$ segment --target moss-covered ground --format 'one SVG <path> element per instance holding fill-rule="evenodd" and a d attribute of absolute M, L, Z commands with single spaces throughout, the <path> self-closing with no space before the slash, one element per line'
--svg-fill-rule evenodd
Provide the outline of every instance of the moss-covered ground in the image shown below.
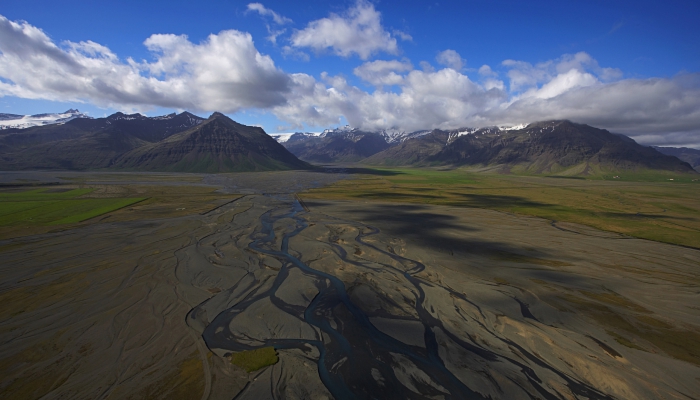
<path fill-rule="evenodd" d="M 246 351 L 233 354 L 231 360 L 232 364 L 240 367 L 249 373 L 277 363 L 279 359 L 277 355 L 276 350 L 272 347 L 266 347 L 258 349 Z"/>
<path fill-rule="evenodd" d="M 476 207 L 546 218 L 555 221 L 581 224 L 604 230 L 662 242 L 700 248 L 700 175 L 657 172 L 643 172 L 606 176 L 601 175 L 590 179 L 537 176 L 506 175 L 465 171 L 409 168 L 397 169 L 364 169 L 352 179 L 338 182 L 332 185 L 306 192 L 302 198 L 373 200 L 431 204 L 464 207 Z"/>

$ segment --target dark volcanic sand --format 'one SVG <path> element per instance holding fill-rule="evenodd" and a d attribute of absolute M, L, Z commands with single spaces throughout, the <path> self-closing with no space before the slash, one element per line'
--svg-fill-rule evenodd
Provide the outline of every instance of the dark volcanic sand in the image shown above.
<path fill-rule="evenodd" d="M 0 251 L 0 373 L 0 394 L 6 398 L 232 398 L 507 398 L 697 398 L 700 390 L 698 355 L 680 356 L 676 348 L 696 336 L 700 326 L 698 266 L 700 251 L 630 238 L 574 225 L 551 225 L 549 221 L 484 210 L 415 205 L 306 200 L 307 212 L 292 193 L 339 178 L 331 174 L 287 172 L 204 176 L 203 183 L 248 195 L 206 214 L 154 220 L 94 224 L 67 231 L 3 241 Z M 230 365 L 226 358 L 231 352 L 271 345 L 278 349 L 280 363 L 249 375 Z M 667 343 L 675 334 L 680 338 L 675 348 Z M 697 343 L 688 342 L 688 355 L 697 349 Z"/>

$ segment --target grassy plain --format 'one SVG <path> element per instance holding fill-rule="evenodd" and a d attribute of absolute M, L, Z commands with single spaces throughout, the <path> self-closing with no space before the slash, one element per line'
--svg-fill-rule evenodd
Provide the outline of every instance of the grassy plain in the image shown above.
<path fill-rule="evenodd" d="M 231 201 L 238 199 L 241 195 L 229 195 L 215 192 L 217 188 L 202 186 L 179 186 L 144 184 L 131 184 L 126 182 L 110 184 L 81 184 L 53 186 L 49 188 L 37 188 L 29 190 L 18 188 L 0 190 L 0 239 L 4 239 L 29 235 L 70 228 L 85 223 L 122 221 L 174 217 L 197 213 L 203 213 Z"/>
<path fill-rule="evenodd" d="M 144 200 L 142 197 L 108 198 L 90 198 L 85 196 L 90 194 L 94 189 L 88 188 L 78 189 L 53 188 L 49 189 L 44 188 L 17 192 L 0 192 L 0 226 L 35 225 L 56 225 L 76 223 L 116 210 Z"/>
<path fill-rule="evenodd" d="M 700 183 L 697 175 L 644 172 L 614 178 L 610 176 L 590 179 L 538 176 L 504 175 L 457 170 L 417 169 L 412 168 L 394 169 L 363 169 L 356 179 L 341 181 L 322 188 L 310 190 L 302 195 L 306 198 L 373 200 L 484 208 L 545 218 L 553 221 L 574 223 L 645 239 L 700 248 Z"/>

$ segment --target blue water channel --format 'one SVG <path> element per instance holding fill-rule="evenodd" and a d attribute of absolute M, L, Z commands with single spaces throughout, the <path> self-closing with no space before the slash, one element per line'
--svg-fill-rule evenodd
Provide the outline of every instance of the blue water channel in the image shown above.
<path fill-rule="evenodd" d="M 531 387 L 537 391 L 537 398 L 557 399 L 531 368 L 519 361 L 496 353 L 455 336 L 423 306 L 425 296 L 422 286 L 433 284 L 412 276 L 426 268 L 420 263 L 379 248 L 363 240 L 380 232 L 370 226 L 356 237 L 357 243 L 385 254 L 404 266 L 404 271 L 389 265 L 382 266 L 403 274 L 418 295 L 415 304 L 415 311 L 423 325 L 425 348 L 404 343 L 378 330 L 370 321 L 365 312 L 354 304 L 348 296 L 344 282 L 328 273 L 311 268 L 289 252 L 289 240 L 308 227 L 304 216 L 305 210 L 295 201 L 286 213 L 277 208 L 265 212 L 260 218 L 260 229 L 251 235 L 250 250 L 276 258 L 284 263 L 270 289 L 260 293 L 254 292 L 234 306 L 216 316 L 202 335 L 208 347 L 240 351 L 256 348 L 235 340 L 229 329 L 231 320 L 255 302 L 267 297 L 280 309 L 319 329 L 325 335 L 314 340 L 296 339 L 269 339 L 260 347 L 273 346 L 278 349 L 298 348 L 308 351 L 308 345 L 319 350 L 318 367 L 319 378 L 336 399 L 422 399 L 428 396 L 442 396 L 449 399 L 482 399 L 487 398 L 466 386 L 446 368 L 440 356 L 434 330 L 440 329 L 456 343 L 469 352 L 473 357 L 496 363 L 510 363 L 519 367 Z M 306 274 L 316 278 L 317 295 L 306 308 L 285 303 L 274 294 L 288 276 L 290 268 L 298 268 Z M 609 397 L 548 365 L 517 344 L 506 339 L 501 339 L 509 346 L 516 349 L 534 364 L 552 371 L 565 381 L 573 393 L 592 399 L 605 399 Z M 436 384 L 413 380 L 414 390 L 407 388 L 396 375 L 392 366 L 399 364 L 395 357 L 397 353 L 408 359 Z M 276 241 L 274 226 L 276 222 L 285 219 L 294 220 L 294 227 L 283 234 L 280 249 L 273 248 Z M 347 257 L 342 246 L 333 245 L 337 254 L 346 262 L 368 268 Z M 471 303 L 462 293 L 451 293 Z"/>

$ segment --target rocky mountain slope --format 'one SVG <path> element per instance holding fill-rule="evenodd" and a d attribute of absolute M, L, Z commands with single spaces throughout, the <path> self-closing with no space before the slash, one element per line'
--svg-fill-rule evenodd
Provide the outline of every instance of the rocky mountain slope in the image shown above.
<path fill-rule="evenodd" d="M 308 168 L 308 164 L 298 159 L 272 138 L 266 134 L 262 128 L 242 125 L 219 113 L 214 113 L 205 121 L 190 129 L 170 136 L 163 140 L 135 148 L 115 160 L 112 167 L 130 169 L 189 172 L 223 172 L 298 169 Z"/>
<path fill-rule="evenodd" d="M 0 131 L 0 169 L 6 170 L 29 169 L 95 169 L 109 167 L 116 158 L 133 149 L 164 138 L 192 127 L 202 122 L 202 118 L 183 111 L 183 113 L 151 118 L 138 114 L 117 113 L 105 118 L 89 119 L 74 119 L 62 124 L 54 124 L 23 129 L 9 129 Z"/>
<path fill-rule="evenodd" d="M 110 168 L 124 168 L 134 170 L 171 170 L 195 172 L 216 172 L 250 170 L 303 168 L 308 165 L 297 159 L 260 129 L 237 124 L 221 114 L 216 113 L 206 120 L 189 112 L 155 117 L 148 117 L 138 114 L 117 113 L 105 118 L 91 119 L 74 119 L 64 123 L 20 129 L 9 129 L 0 131 L 0 170 L 43 169 L 72 169 L 76 170 Z M 196 130 L 201 125 L 207 129 Z"/>
<path fill-rule="evenodd" d="M 683 147 L 679 148 L 675 147 L 665 147 L 653 146 L 653 148 L 662 153 L 667 155 L 674 156 L 685 162 L 689 163 L 696 171 L 700 172 L 700 150 L 696 149 L 689 148 Z"/>
<path fill-rule="evenodd" d="M 496 127 L 447 131 L 435 130 L 426 135 L 404 141 L 399 144 L 365 159 L 365 163 L 379 165 L 449 165 L 498 166 L 505 172 L 581 174 L 585 175 L 603 171 L 654 169 L 693 172 L 691 166 L 675 157 L 664 155 L 652 148 L 639 145 L 631 139 L 589 126 L 568 121 L 547 121 L 530 124 L 520 129 L 505 129 Z"/>
<path fill-rule="evenodd" d="M 271 136 L 299 158 L 312 162 L 326 163 L 341 162 L 357 162 L 405 141 L 423 136 L 432 131 L 426 130 L 408 132 L 397 130 L 364 131 L 347 126 L 334 129 L 327 129 L 320 133 L 302 132 L 278 134 L 271 134 Z"/>
<path fill-rule="evenodd" d="M 388 148 L 391 146 L 386 137 L 380 133 L 363 131 L 356 129 L 342 129 L 327 130 L 320 134 L 296 133 L 290 136 L 283 144 L 285 148 L 298 157 L 303 160 L 322 163 L 343 162 L 354 162 L 359 161 Z"/>

